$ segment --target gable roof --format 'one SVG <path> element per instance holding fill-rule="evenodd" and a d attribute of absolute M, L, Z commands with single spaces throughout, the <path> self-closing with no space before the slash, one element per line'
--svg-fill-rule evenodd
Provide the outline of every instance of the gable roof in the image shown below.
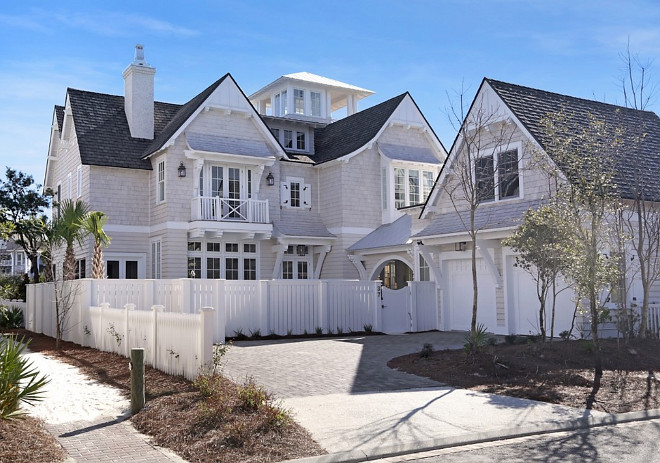
<path fill-rule="evenodd" d="M 193 114 L 199 107 L 218 87 L 230 74 L 228 73 L 208 87 L 185 104 L 181 106 L 174 116 L 170 119 L 165 127 L 156 136 L 155 132 L 154 140 L 148 145 L 144 151 L 144 158 L 161 148 Z"/>
<path fill-rule="evenodd" d="M 315 152 L 313 159 L 319 164 L 340 158 L 353 152 L 370 142 L 378 133 L 408 93 L 407 92 L 371 107 L 363 110 L 314 131 L 314 140 Z"/>
<path fill-rule="evenodd" d="M 124 97 L 79 90 L 68 88 L 67 93 L 72 111 L 82 164 L 115 167 L 151 170 L 151 163 L 142 159 L 143 153 L 152 140 L 135 138 L 131 137 L 130 131 L 124 109 Z M 180 105 L 158 102 L 154 102 L 154 134 L 159 134 L 180 108 Z"/>
<path fill-rule="evenodd" d="M 643 142 L 623 151 L 616 161 L 614 180 L 619 190 L 621 197 L 630 199 L 635 197 L 635 184 L 643 186 L 648 199 L 660 201 L 660 185 L 657 181 L 660 176 L 660 118 L 652 112 L 627 108 L 610 104 L 563 95 L 485 78 L 487 82 L 528 131 L 539 145 L 545 149 L 548 141 L 541 120 L 549 114 L 565 111 L 571 118 L 571 122 L 582 128 L 588 127 L 591 115 L 595 120 L 604 122 L 611 127 L 624 129 L 623 137 L 628 140 L 645 134 Z M 637 181 L 636 176 L 644 176 L 641 182 Z"/>
<path fill-rule="evenodd" d="M 359 240 L 347 249 L 349 251 L 358 251 L 375 248 L 404 245 L 410 240 L 412 224 L 412 216 L 405 214 L 393 222 L 382 225 L 370 233 Z"/>

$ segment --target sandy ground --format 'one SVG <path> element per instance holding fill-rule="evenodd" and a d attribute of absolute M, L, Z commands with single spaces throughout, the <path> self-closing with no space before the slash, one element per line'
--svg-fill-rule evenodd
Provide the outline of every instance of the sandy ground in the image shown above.
<path fill-rule="evenodd" d="M 130 400 L 122 395 L 119 390 L 99 383 L 81 374 L 78 368 L 58 361 L 38 353 L 27 352 L 25 355 L 38 370 L 49 377 L 50 381 L 45 388 L 44 400 L 26 408 L 30 414 L 43 420 L 47 423 L 56 424 L 79 421 L 92 421 L 102 416 L 115 418 L 130 412 Z"/>

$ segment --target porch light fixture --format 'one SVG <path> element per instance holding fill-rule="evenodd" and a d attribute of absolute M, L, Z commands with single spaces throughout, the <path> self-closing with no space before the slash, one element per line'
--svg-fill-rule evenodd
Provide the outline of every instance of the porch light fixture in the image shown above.
<path fill-rule="evenodd" d="M 466 242 L 458 242 L 456 243 L 455 244 L 455 251 L 461 251 L 461 252 L 466 250 Z"/>
<path fill-rule="evenodd" d="M 186 168 L 183 163 L 182 161 L 180 164 L 180 165 L 177 170 L 179 179 L 180 178 L 185 178 L 186 176 Z"/>
<path fill-rule="evenodd" d="M 273 186 L 275 182 L 274 176 L 273 175 L 270 171 L 266 178 L 268 187 L 269 186 Z"/>
<path fill-rule="evenodd" d="M 303 256 L 307 255 L 307 246 L 305 245 L 297 245 L 296 251 L 298 256 Z"/>

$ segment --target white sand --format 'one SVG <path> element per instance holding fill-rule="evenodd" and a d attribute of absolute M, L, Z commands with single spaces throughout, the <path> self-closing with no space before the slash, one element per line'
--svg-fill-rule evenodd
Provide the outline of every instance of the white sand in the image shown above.
<path fill-rule="evenodd" d="M 130 410 L 130 400 L 124 397 L 118 389 L 96 382 L 83 375 L 78 368 L 37 353 L 28 352 L 25 355 L 41 374 L 45 374 L 51 379 L 45 388 L 44 399 L 33 406 L 25 406 L 26 411 L 30 414 L 42 419 L 47 423 L 56 424 L 85 420 L 90 421 L 103 417 L 113 419 L 125 414 Z M 128 370 L 128 358 L 125 366 Z"/>

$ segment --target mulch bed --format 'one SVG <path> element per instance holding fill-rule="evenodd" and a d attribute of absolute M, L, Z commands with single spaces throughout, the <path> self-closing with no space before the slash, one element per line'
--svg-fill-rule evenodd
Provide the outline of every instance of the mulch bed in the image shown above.
<path fill-rule="evenodd" d="M 603 374 L 598 387 L 594 387 L 594 358 L 593 345 L 590 341 L 556 341 L 549 343 L 500 344 L 486 347 L 476 355 L 469 355 L 463 350 L 434 351 L 426 358 L 413 354 L 393 359 L 387 364 L 392 368 L 433 379 L 450 386 L 547 402 L 579 408 L 587 408 L 612 413 L 618 413 L 660 408 L 660 342 L 656 339 L 643 340 L 633 339 L 626 344 L 612 340 L 601 340 Z"/>
<path fill-rule="evenodd" d="M 25 463 L 48 463 L 61 461 L 66 457 L 66 453 L 59 445 L 53 436 L 45 430 L 41 421 L 31 417 L 26 417 L 22 419 L 8 420 L 0 420 L 0 462 Z"/>
<path fill-rule="evenodd" d="M 257 413 L 238 413 L 225 423 L 203 419 L 203 398 L 193 383 L 180 376 L 171 376 L 145 365 L 146 408 L 131 419 L 137 430 L 152 437 L 155 444 L 172 450 L 191 462 L 271 462 L 317 455 L 325 453 L 311 437 L 307 431 L 292 420 L 277 429 L 254 429 L 251 424 L 259 425 Z M 59 351 L 55 350 L 55 339 L 23 330 L 11 330 L 16 334 L 30 338 L 29 350 L 40 352 L 80 368 L 84 374 L 98 381 L 120 389 L 128 396 L 130 392 L 130 375 L 127 358 L 111 353 L 103 352 L 64 341 Z M 14 461 L 14 453 L 7 457 L 0 453 L 0 462 Z M 241 434 L 242 440 L 238 442 L 226 436 Z M 227 393 L 237 386 L 228 381 Z M 58 461 L 57 457 L 52 459 L 28 461 Z M 34 426 L 39 426 L 38 420 L 31 420 Z M 7 443 L 10 449 L 14 444 Z"/>

